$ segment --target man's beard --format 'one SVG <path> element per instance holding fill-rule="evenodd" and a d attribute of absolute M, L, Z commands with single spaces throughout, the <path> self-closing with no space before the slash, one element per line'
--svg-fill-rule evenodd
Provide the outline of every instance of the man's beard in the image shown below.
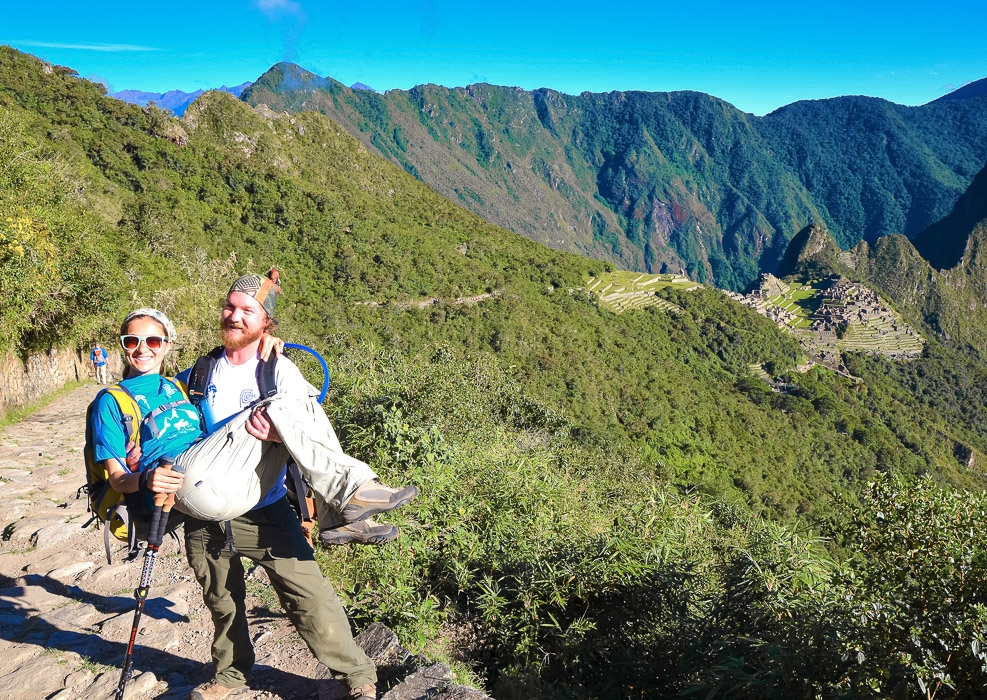
<path fill-rule="evenodd" d="M 264 331 L 263 327 L 253 332 L 248 331 L 244 326 L 237 324 L 228 324 L 224 323 L 221 329 L 221 333 L 222 345 L 229 350 L 238 350 L 243 348 L 258 340 L 263 336 Z M 240 331 L 234 334 L 234 330 Z"/>

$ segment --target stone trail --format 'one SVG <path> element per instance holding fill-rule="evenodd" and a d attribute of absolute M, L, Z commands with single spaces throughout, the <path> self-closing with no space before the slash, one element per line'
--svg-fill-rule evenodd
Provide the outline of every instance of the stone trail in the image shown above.
<path fill-rule="evenodd" d="M 134 597 L 143 561 L 123 562 L 123 551 L 114 552 L 114 564 L 106 564 L 102 530 L 81 527 L 88 519 L 85 497 L 75 497 L 86 476 L 83 458 L 85 410 L 99 388 L 87 385 L 59 398 L 21 422 L 0 431 L 0 540 L 0 700 L 100 700 L 113 697 L 133 621 Z M 212 677 L 209 650 L 213 626 L 179 544 L 170 538 L 162 545 L 134 651 L 134 677 L 127 689 L 127 700 L 186 698 L 194 686 Z M 250 596 L 248 607 L 257 660 L 250 687 L 233 696 L 240 700 L 333 700 L 345 691 L 312 656 L 280 609 L 267 608 L 261 597 Z M 357 638 L 378 665 L 381 681 L 378 685 L 381 700 L 411 700 L 424 697 L 446 700 L 478 700 L 488 697 L 476 690 L 453 685 L 448 667 L 409 654 L 386 627 L 374 624 Z M 249 574 L 248 589 L 259 594 L 269 585 L 262 569 Z"/>

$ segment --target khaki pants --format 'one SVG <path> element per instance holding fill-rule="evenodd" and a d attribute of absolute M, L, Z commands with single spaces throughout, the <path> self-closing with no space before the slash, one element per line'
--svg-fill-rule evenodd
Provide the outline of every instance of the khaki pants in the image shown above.
<path fill-rule="evenodd" d="M 244 569 L 240 557 L 246 557 L 265 569 L 284 610 L 316 658 L 330 669 L 334 675 L 352 689 L 377 680 L 374 665 L 354 641 L 346 615 L 337 596 L 320 571 L 294 512 L 286 499 L 231 520 L 237 553 L 229 553 L 222 524 L 189 518 L 185 524 L 186 556 L 203 590 L 204 601 L 212 616 L 215 630 L 212 652 L 217 681 L 225 687 L 236 688 L 246 684 L 255 659 L 246 617 Z"/>
<path fill-rule="evenodd" d="M 104 385 L 109 383 L 109 378 L 108 365 L 104 363 L 103 365 L 96 365 L 95 370 L 96 380 L 99 384 Z"/>
<path fill-rule="evenodd" d="M 224 426 L 175 457 L 174 470 L 185 473 L 185 483 L 176 495 L 176 509 L 191 516 L 205 520 L 221 521 L 241 515 L 257 504 L 281 478 L 283 466 L 292 457 L 307 477 L 316 494 L 322 529 L 339 524 L 338 512 L 361 485 L 378 477 L 367 464 L 344 453 L 332 426 L 319 403 L 311 399 L 298 399 L 283 394 L 264 401 L 269 417 L 281 436 L 283 443 L 262 442 L 247 433 L 245 426 L 252 409 L 244 410 Z"/>

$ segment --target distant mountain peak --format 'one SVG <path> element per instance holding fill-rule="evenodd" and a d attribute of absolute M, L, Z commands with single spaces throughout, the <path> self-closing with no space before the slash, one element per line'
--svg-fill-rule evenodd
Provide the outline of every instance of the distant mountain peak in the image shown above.
<path fill-rule="evenodd" d="M 160 108 L 171 110 L 176 116 L 182 116 L 189 105 L 206 91 L 201 89 L 191 92 L 186 92 L 176 89 L 161 93 L 156 93 L 137 90 L 125 90 L 113 93 L 109 96 L 125 102 L 143 107 L 153 101 Z M 224 85 L 218 88 L 210 88 L 223 92 L 229 93 L 238 98 L 252 83 L 248 81 L 239 85 L 231 87 Z"/>
<path fill-rule="evenodd" d="M 353 90 L 359 90 L 368 91 L 372 92 L 377 93 L 378 91 L 372 87 L 361 82 L 355 82 L 349 87 Z"/>
<path fill-rule="evenodd" d="M 240 98 L 249 101 L 252 93 L 267 91 L 277 94 L 296 91 L 301 92 L 309 92 L 319 90 L 326 90 L 333 92 L 339 89 L 345 89 L 344 85 L 329 77 L 322 77 L 294 63 L 283 61 L 274 65 L 256 80 Z"/>
<path fill-rule="evenodd" d="M 929 104 L 934 104 L 958 100 L 970 99 L 987 95 L 987 77 L 968 83 L 930 102 Z"/>
<path fill-rule="evenodd" d="M 784 277 L 794 274 L 808 262 L 813 261 L 823 263 L 830 269 L 835 269 L 837 265 L 837 257 L 841 251 L 827 229 L 818 223 L 813 222 L 801 229 L 790 241 L 778 270 L 778 277 Z"/>

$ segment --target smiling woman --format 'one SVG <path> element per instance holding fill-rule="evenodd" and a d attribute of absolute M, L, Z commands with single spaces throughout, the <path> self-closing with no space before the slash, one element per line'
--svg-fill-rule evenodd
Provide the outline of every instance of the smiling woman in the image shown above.
<path fill-rule="evenodd" d="M 99 397 L 93 414 L 95 422 L 95 456 L 106 466 L 111 487 L 119 493 L 135 493 L 141 490 L 153 493 L 175 493 L 183 484 L 183 476 L 171 470 L 155 469 L 161 458 L 178 453 L 201 437 L 198 412 L 187 400 L 183 387 L 173 380 L 161 377 L 160 372 L 166 356 L 172 349 L 176 331 L 169 318 L 157 309 L 142 308 L 128 314 L 121 326 L 120 342 L 126 363 L 125 376 L 120 386 L 132 396 L 144 418 L 136 431 L 142 450 L 139 469 L 133 472 L 126 464 L 125 450 L 132 437 L 123 433 L 123 416 L 115 399 L 108 392 Z M 147 435 L 141 435 L 146 428 L 151 432 Z"/>

